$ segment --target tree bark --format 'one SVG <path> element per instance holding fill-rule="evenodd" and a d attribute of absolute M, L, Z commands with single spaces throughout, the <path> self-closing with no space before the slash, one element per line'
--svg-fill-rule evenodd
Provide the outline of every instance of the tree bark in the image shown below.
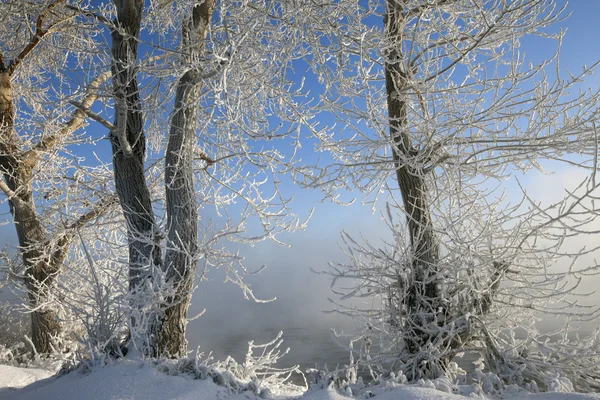
<path fill-rule="evenodd" d="M 185 355 L 187 348 L 185 337 L 186 319 L 197 260 L 198 227 L 197 229 L 198 217 L 192 167 L 197 113 L 197 99 L 201 80 L 198 72 L 188 70 L 178 82 L 175 103 L 175 113 L 172 118 L 166 154 L 165 177 L 167 224 L 168 229 L 167 246 L 165 257 L 165 267 L 168 282 L 176 286 L 175 298 L 169 299 L 158 339 L 159 352 L 171 356 Z"/>
<path fill-rule="evenodd" d="M 151 276 L 153 267 L 161 266 L 160 236 L 157 228 L 149 189 L 145 177 L 144 164 L 146 141 L 143 129 L 143 120 L 139 90 L 136 77 L 136 68 L 137 52 L 143 4 L 143 0 L 114 0 L 117 9 L 116 28 L 112 33 L 112 52 L 113 60 L 112 71 L 115 106 L 115 124 L 117 132 L 111 130 L 110 137 L 113 154 L 113 165 L 116 189 L 127 225 L 129 253 L 129 291 L 134 295 L 139 290 L 144 280 Z M 139 321 L 132 320 L 133 328 Z"/>
<path fill-rule="evenodd" d="M 14 220 L 24 267 L 25 282 L 32 311 L 31 314 L 32 340 L 37 352 L 42 353 L 51 353 L 51 338 L 59 334 L 61 329 L 57 312 L 48 306 L 48 298 L 49 290 L 62 264 L 62 259 L 54 260 L 45 251 L 47 247 L 46 234 L 38 214 L 36 213 L 31 184 L 33 169 L 20 159 L 21 147 L 14 133 L 14 108 L 11 83 L 11 74 L 4 69 L 0 74 L 0 170 L 6 184 L 12 195 L 9 199 L 10 210 Z"/>
<path fill-rule="evenodd" d="M 433 338 L 424 330 L 428 324 L 435 322 L 442 305 L 436 277 L 439 257 L 439 245 L 434 233 L 427 197 L 428 193 L 424 169 L 417 162 L 418 150 L 412 147 L 408 121 L 407 105 L 403 95 L 408 89 L 408 76 L 404 69 L 401 50 L 403 17 L 402 12 L 402 3 L 406 0 L 386 0 L 386 11 L 384 17 L 384 26 L 388 47 L 385 51 L 385 76 L 390 136 L 392 143 L 392 151 L 397 181 L 400 189 L 407 218 L 412 254 L 412 278 L 407 289 L 408 295 L 405 301 L 407 306 L 407 320 L 404 327 L 407 349 L 411 354 L 415 354 Z"/>
<path fill-rule="evenodd" d="M 59 235 L 47 235 L 42 219 L 37 213 L 33 193 L 32 182 L 42 154 L 56 146 L 61 140 L 82 126 L 84 119 L 84 113 L 78 110 L 59 130 L 42 138 L 26 151 L 14 129 L 15 111 L 11 80 L 12 76 L 55 25 L 51 24 L 45 27 L 45 19 L 54 7 L 60 4 L 63 0 L 54 0 L 45 7 L 36 18 L 35 33 L 17 56 L 8 63 L 0 51 L 0 173 L 4 181 L 0 188 L 8 197 L 10 209 L 17 233 L 24 269 L 24 278 L 31 309 L 32 341 L 37 353 L 48 353 L 52 351 L 51 339 L 62 331 L 57 311 L 49 303 L 50 294 L 55 280 L 61 269 L 68 250 L 74 236 L 74 231 L 105 211 L 110 202 L 101 201 L 88 212 L 77 219 L 72 225 Z M 91 82 L 81 104 L 89 108 L 96 99 L 98 86 L 111 75 L 104 73 Z"/>
<path fill-rule="evenodd" d="M 185 338 L 187 312 L 191 298 L 192 287 L 197 265 L 198 233 L 198 216 L 193 177 L 193 163 L 198 111 L 199 94 L 202 84 L 202 75 L 200 69 L 190 69 L 178 81 L 173 115 L 168 138 L 165 167 L 165 183 L 168 236 L 164 265 L 168 282 L 176 286 L 176 295 L 169 299 L 162 320 L 157 328 L 157 340 L 155 352 L 169 356 L 184 356 L 187 352 L 187 342 Z M 193 61 L 204 48 L 203 42 L 214 6 L 215 0 L 205 0 L 202 4 L 195 6 L 188 25 L 182 29 L 183 50 L 188 52 L 188 61 Z"/>

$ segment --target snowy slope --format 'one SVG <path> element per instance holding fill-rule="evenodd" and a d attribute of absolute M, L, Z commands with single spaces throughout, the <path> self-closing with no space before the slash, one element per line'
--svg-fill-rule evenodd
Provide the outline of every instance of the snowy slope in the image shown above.
<path fill-rule="evenodd" d="M 377 400 L 439 400 L 466 400 L 465 396 L 456 395 L 442 392 L 434 389 L 413 387 L 411 386 L 400 386 L 389 391 L 378 394 L 373 398 Z M 352 400 L 355 398 L 339 394 L 336 390 L 330 388 L 326 390 L 322 390 L 310 393 L 302 397 L 302 400 Z"/>
<path fill-rule="evenodd" d="M 53 375 L 53 372 L 47 370 L 30 368 L 19 368 L 11 366 L 0 365 L 0 398 L 7 398 L 7 393 L 13 393 L 18 388 L 22 388 L 35 382 L 49 377 Z"/>
<path fill-rule="evenodd" d="M 474 395 L 470 397 L 442 392 L 434 389 L 409 385 L 403 385 L 384 392 L 378 393 L 372 398 L 375 400 L 466 400 L 470 398 L 488 399 L 493 400 L 495 398 L 482 397 Z M 523 393 L 510 393 L 497 398 L 498 399 L 531 400 L 596 400 L 600 399 L 600 394 L 556 393 L 543 393 L 539 394 Z M 353 400 L 366 397 L 350 397 L 340 394 L 333 389 L 310 393 L 302 397 L 302 400 Z"/>
<path fill-rule="evenodd" d="M 143 400 L 164 399 L 183 400 L 226 399 L 253 399 L 257 397 L 243 395 L 231 397 L 225 388 L 219 386 L 208 380 L 194 380 L 190 378 L 179 376 L 169 376 L 159 372 L 152 367 L 140 361 L 124 361 L 105 367 L 95 368 L 87 374 L 77 371 L 61 377 L 42 380 L 21 390 L 5 393 L 0 391 L 0 400 L 100 400 L 125 399 L 132 400 L 136 399 Z"/>
<path fill-rule="evenodd" d="M 216 400 L 220 399 L 243 400 L 258 400 L 258 397 L 250 393 L 233 395 L 224 388 L 217 385 L 210 380 L 194 380 L 188 377 L 165 375 L 142 361 L 125 360 L 105 367 L 97 367 L 87 373 L 79 371 L 58 378 L 52 377 L 49 371 L 0 366 L 0 400 L 114 400 L 118 399 L 137 400 L 160 400 L 164 399 L 185 400 Z M 375 400 L 467 400 L 465 396 L 447 393 L 430 388 L 413 385 L 398 385 L 391 387 L 377 387 L 372 390 Z M 585 400 L 600 399 L 600 394 L 546 393 L 542 394 L 516 393 L 504 393 L 501 399 L 533 400 Z M 365 392 L 359 397 L 354 397 L 346 393 L 342 394 L 332 388 L 310 391 L 301 397 L 302 400 L 353 400 L 357 398 L 365 398 Z M 296 397 L 290 394 L 276 397 L 280 399 L 291 399 Z M 28 384 L 38 379 L 38 381 L 21 389 L 14 389 Z"/>
<path fill-rule="evenodd" d="M 26 368 L 21 368 L 10 366 L 0 365 L 0 388 L 21 388 L 39 380 L 47 378 L 53 375 L 53 372 L 44 369 Z"/>

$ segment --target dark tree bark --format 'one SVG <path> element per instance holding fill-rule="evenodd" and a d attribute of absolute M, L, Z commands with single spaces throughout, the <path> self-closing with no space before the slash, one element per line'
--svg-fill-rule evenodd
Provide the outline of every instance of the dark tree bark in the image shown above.
<path fill-rule="evenodd" d="M 169 299 L 162 319 L 157 327 L 157 335 L 156 352 L 170 356 L 184 356 L 187 352 L 187 342 L 185 338 L 186 318 L 191 296 L 193 281 L 197 267 L 198 217 L 193 177 L 193 163 L 198 111 L 198 98 L 202 83 L 201 70 L 193 69 L 186 72 L 178 81 L 173 115 L 169 132 L 165 166 L 165 183 L 168 236 L 164 265 L 168 281 L 176 287 L 176 295 Z M 188 52 L 188 61 L 193 61 L 203 50 L 205 37 L 215 3 L 215 0 L 206 0 L 194 8 L 188 24 L 182 31 L 182 39 L 184 51 Z"/>
<path fill-rule="evenodd" d="M 24 268 L 24 277 L 31 309 L 32 341 L 38 353 L 47 353 L 52 351 L 51 338 L 59 334 L 61 327 L 57 312 L 51 308 L 48 299 L 53 284 L 61 269 L 73 236 L 74 230 L 100 214 L 104 208 L 94 208 L 87 214 L 80 217 L 72 226 L 51 241 L 44 228 L 43 222 L 36 211 L 32 188 L 33 174 L 38 165 L 42 153 L 51 149 L 63 138 L 82 126 L 84 114 L 78 110 L 59 131 L 43 138 L 26 152 L 14 129 L 15 109 L 13 97 L 11 79 L 14 73 L 53 28 L 53 24 L 45 24 L 45 17 L 64 0 L 54 0 L 47 5 L 36 18 L 34 32 L 29 41 L 9 63 L 0 52 L 0 169 L 4 182 L 2 190 L 9 199 L 9 205 L 16 229 Z M 87 108 L 96 100 L 97 94 L 92 90 L 86 94 L 82 102 Z M 100 77 L 89 85 L 91 89 L 96 89 L 98 84 L 106 77 Z"/>
<path fill-rule="evenodd" d="M 198 227 L 197 227 L 198 217 L 192 167 L 197 111 L 197 97 L 200 79 L 198 72 L 188 71 L 179 79 L 175 102 L 175 113 L 172 118 L 167 147 L 165 172 L 166 205 L 168 234 L 164 265 L 168 282 L 176 286 L 176 297 L 168 299 L 158 334 L 157 347 L 158 352 L 170 356 L 186 355 L 187 345 L 185 338 L 186 319 L 197 260 Z"/>
<path fill-rule="evenodd" d="M 13 217 L 24 267 L 24 277 L 31 310 L 32 341 L 38 353 L 48 353 L 52 351 L 51 339 L 62 331 L 57 311 L 49 305 L 49 296 L 54 282 L 61 269 L 76 228 L 81 226 L 104 211 L 108 203 L 103 204 L 77 219 L 74 224 L 51 240 L 44 227 L 41 217 L 37 214 L 32 189 L 33 174 L 40 158 L 40 152 L 52 148 L 61 137 L 68 135 L 80 127 L 83 121 L 83 113 L 77 112 L 56 135 L 47 137 L 35 145 L 31 150 L 25 151 L 14 130 L 14 107 L 11 83 L 11 76 L 15 69 L 15 61 L 6 66 L 2 60 L 0 67 L 0 171 L 6 184 L 3 190 L 9 198 L 10 211 Z M 89 106 L 96 98 L 96 93 L 88 93 L 83 102 Z"/>
<path fill-rule="evenodd" d="M 384 26 L 388 47 L 385 52 L 385 77 L 390 135 L 392 143 L 392 151 L 397 181 L 400 189 L 407 218 L 412 254 L 412 279 L 408 283 L 407 314 L 410 318 L 406 321 L 404 327 L 407 349 L 412 354 L 418 353 L 420 349 L 433 339 L 426 331 L 425 327 L 435 321 L 441 307 L 438 285 L 436 278 L 439 255 L 439 245 L 434 233 L 427 196 L 428 191 L 425 179 L 426 171 L 415 161 L 419 151 L 412 146 L 408 124 L 407 105 L 403 95 L 408 89 L 407 85 L 408 77 L 403 65 L 401 52 L 403 15 L 402 14 L 402 4 L 405 0 L 387 0 L 384 18 Z"/>
<path fill-rule="evenodd" d="M 137 52 L 143 4 L 143 0 L 114 0 L 117 9 L 116 28 L 112 33 L 112 51 L 113 61 L 112 72 L 115 108 L 115 123 L 116 131 L 111 131 L 110 136 L 113 153 L 113 164 L 116 189 L 127 225 L 129 253 L 129 289 L 131 293 L 137 292 L 144 280 L 152 274 L 151 266 L 161 266 L 160 236 L 157 228 L 150 194 L 145 177 L 144 163 L 146 140 L 143 129 L 143 119 L 139 92 L 136 76 L 136 68 Z M 131 321 L 135 327 L 137 321 Z"/>
<path fill-rule="evenodd" d="M 31 314 L 32 340 L 36 350 L 41 353 L 47 353 L 51 351 L 51 337 L 60 333 L 60 324 L 57 313 L 47 305 L 48 291 L 63 261 L 53 263 L 43 252 L 46 235 L 38 215 L 36 214 L 31 185 L 32 169 L 27 167 L 19 157 L 22 153 L 20 144 L 14 132 L 14 120 L 15 116 L 11 83 L 11 73 L 6 67 L 0 71 L 0 170 L 10 194 L 9 199 L 9 205 L 16 229 L 24 267 L 25 282 L 31 307 L 34 311 Z"/>

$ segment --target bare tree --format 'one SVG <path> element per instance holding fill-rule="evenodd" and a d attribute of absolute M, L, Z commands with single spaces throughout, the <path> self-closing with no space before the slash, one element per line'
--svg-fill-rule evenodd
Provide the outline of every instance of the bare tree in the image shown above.
<path fill-rule="evenodd" d="M 296 52 L 300 42 L 285 31 L 278 31 L 278 21 L 288 14 L 299 13 L 296 7 L 273 7 L 270 3 L 260 1 L 250 6 L 191 0 L 154 3 L 144 12 L 142 0 L 114 0 L 114 9 L 104 8 L 101 14 L 88 13 L 89 19 L 106 24 L 111 31 L 114 125 L 96 115 L 96 120 L 110 129 L 116 189 L 127 224 L 129 243 L 130 288 L 134 317 L 131 321 L 134 335 L 147 336 L 142 344 L 150 354 L 176 356 L 186 353 L 185 327 L 187 313 L 199 261 L 204 264 L 201 279 L 210 265 L 227 268 L 228 279 L 242 288 L 246 296 L 255 298 L 252 291 L 242 280 L 245 269 L 242 258 L 224 246 L 227 239 L 251 243 L 266 239 L 276 240 L 276 233 L 303 228 L 288 208 L 289 200 L 281 195 L 276 176 L 287 171 L 293 163 L 272 145 L 265 146 L 263 140 L 278 139 L 294 145 L 298 136 L 297 123 L 293 120 L 295 100 L 302 93 L 285 76 L 293 51 L 284 60 L 264 58 L 282 45 Z M 221 220 L 216 229 L 210 220 L 199 221 L 199 209 L 214 207 Z M 164 175 L 154 167 L 144 168 L 146 157 L 165 160 Z M 166 200 L 164 229 L 156 222 L 162 215 L 159 201 L 164 195 Z M 257 228 L 245 235 L 246 225 L 253 216 L 258 221 Z M 138 57 L 138 47 L 153 42 L 142 58 Z M 165 193 L 157 192 L 155 184 L 163 178 Z M 165 258 L 161 255 L 161 237 L 166 237 Z M 237 218 L 230 217 L 228 207 L 236 208 Z M 203 231 L 198 235 L 198 223 L 203 224 Z M 269 184 L 272 194 L 263 195 Z M 112 23 L 109 18 L 114 10 L 116 17 Z M 292 40 L 287 43 L 283 39 L 287 34 Z M 165 136 L 165 126 L 170 126 L 169 133 Z M 153 152 L 146 153 L 147 143 Z"/>
<path fill-rule="evenodd" d="M 22 277 L 25 281 L 32 321 L 32 341 L 38 353 L 52 352 L 51 338 L 61 333 L 60 320 L 56 304 L 51 301 L 55 281 L 61 270 L 76 231 L 108 210 L 114 203 L 110 195 L 104 196 L 88 192 L 89 202 L 84 206 L 74 191 L 72 196 L 60 194 L 60 187 L 65 188 L 74 183 L 68 179 L 68 169 L 76 166 L 77 159 L 60 154 L 69 146 L 81 140 L 72 135 L 84 125 L 85 112 L 76 109 L 68 116 L 68 105 L 58 87 L 54 90 L 45 89 L 39 82 L 52 75 L 58 81 L 66 54 L 61 48 L 70 46 L 74 53 L 87 51 L 90 37 L 75 24 L 76 15 L 64 7 L 63 0 L 48 1 L 30 2 L 9 1 L 2 3 L 3 27 L 1 31 L 3 45 L 0 54 L 0 168 L 4 181 L 0 183 L 0 188 L 8 200 L 17 235 L 23 266 Z M 97 100 L 99 87 L 110 76 L 104 73 L 91 80 L 84 89 L 66 94 L 88 109 Z"/>
<path fill-rule="evenodd" d="M 440 376 L 454 355 L 479 340 L 496 361 L 504 358 L 498 344 L 511 345 L 499 332 L 504 328 L 491 322 L 509 306 L 553 312 L 565 292 L 574 292 L 576 285 L 568 285 L 566 272 L 547 275 L 550 263 L 566 253 L 561 236 L 548 232 L 559 224 L 565 229 L 582 226 L 571 219 L 597 184 L 592 179 L 579 195 L 569 195 L 553 211 L 532 205 L 527 213 L 522 207 L 506 208 L 490 188 L 492 183 L 533 168 L 541 168 L 538 159 L 566 161 L 590 170 L 595 168 L 598 93 L 584 90 L 577 96 L 570 94 L 593 68 L 584 68 L 580 74 L 562 79 L 557 52 L 538 65 L 527 65 L 518 41 L 527 36 L 543 38 L 554 37 L 560 43 L 561 34 L 550 35 L 545 28 L 561 20 L 561 12 L 552 1 L 525 0 L 505 1 L 452 1 L 389 0 L 364 3 L 345 1 L 315 6 L 312 36 L 307 37 L 314 70 L 326 84 L 321 97 L 324 116 L 334 115 L 338 122 L 335 129 L 313 130 L 322 150 L 330 151 L 337 162 L 297 174 L 303 185 L 323 188 L 329 195 L 355 186 L 373 198 L 374 205 L 382 192 L 393 199 L 386 215 L 394 240 L 382 249 L 360 244 L 347 237 L 351 261 L 333 271 L 334 278 L 354 278 L 356 284 L 342 293 L 342 297 L 379 297 L 381 308 L 365 310 L 366 326 L 363 338 L 386 336 L 379 358 L 404 371 L 412 379 Z M 405 224 L 396 222 L 393 209 L 407 217 Z M 552 242 L 542 250 L 533 244 L 542 239 Z M 562 278 L 567 286 L 551 295 Z M 399 189 L 402 201 L 396 201 L 393 194 Z"/>
<path fill-rule="evenodd" d="M 158 325 L 156 346 L 159 353 L 165 353 L 171 355 L 184 355 L 187 351 L 187 342 L 185 338 L 185 329 L 188 308 L 191 298 L 194 276 L 196 269 L 195 265 L 198 261 L 198 216 L 193 174 L 193 163 L 195 156 L 194 145 L 198 111 L 200 90 L 202 83 L 202 69 L 194 68 L 187 71 L 178 79 L 173 113 L 167 145 L 165 161 L 165 179 L 167 226 L 168 233 L 165 260 L 166 277 L 169 281 L 176 282 L 177 288 L 175 296 L 167 302 L 173 304 L 166 308 L 163 319 Z M 182 44 L 181 49 L 190 65 L 202 55 L 205 41 L 215 4 L 215 0 L 207 0 L 194 6 L 190 17 L 182 26 Z M 213 161 L 207 158 L 206 162 Z"/>
<path fill-rule="evenodd" d="M 115 111 L 115 128 L 109 133 L 113 149 L 113 161 L 116 189 L 127 224 L 129 247 L 130 292 L 135 292 L 143 281 L 151 272 L 147 265 L 158 266 L 162 263 L 159 239 L 150 193 L 147 186 L 144 166 L 146 146 L 146 139 L 143 131 L 144 127 L 136 70 L 137 52 L 143 4 L 142 0 L 115 0 L 116 18 L 112 33 L 112 55 L 114 60 L 112 68 Z"/>

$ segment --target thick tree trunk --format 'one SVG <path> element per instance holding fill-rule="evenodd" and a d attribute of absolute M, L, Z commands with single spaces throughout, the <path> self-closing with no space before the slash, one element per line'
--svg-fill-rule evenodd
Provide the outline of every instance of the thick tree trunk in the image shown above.
<path fill-rule="evenodd" d="M 429 324 L 435 322 L 442 305 L 436 277 L 439 254 L 439 245 L 434 233 L 427 196 L 427 186 L 425 180 L 425 172 L 416 160 L 418 153 L 412 145 L 408 126 L 407 105 L 403 94 L 407 89 L 407 74 L 403 68 L 401 51 L 403 18 L 401 3 L 405 0 L 387 0 L 384 18 L 384 29 L 388 40 L 385 58 L 385 72 L 388 112 L 393 159 L 396 171 L 396 177 L 402 196 L 404 207 L 406 212 L 412 251 L 412 278 L 407 289 L 406 308 L 406 320 L 403 328 L 406 340 L 407 350 L 412 354 L 416 354 L 433 339 L 427 332 Z"/>
<path fill-rule="evenodd" d="M 156 223 L 150 194 L 145 177 L 144 164 L 146 140 L 143 130 L 143 119 L 139 92 L 136 76 L 136 67 L 138 40 L 142 14 L 143 0 L 114 0 L 117 10 L 116 24 L 119 28 L 112 31 L 112 50 L 113 62 L 112 71 L 115 105 L 115 124 L 118 132 L 111 132 L 110 137 L 113 153 L 113 164 L 116 189 L 127 225 L 129 252 L 129 290 L 133 295 L 141 288 L 141 284 L 152 274 L 152 267 L 159 267 L 161 263 L 160 238 Z M 139 321 L 132 320 L 134 329 Z"/>
<path fill-rule="evenodd" d="M 49 249 L 46 240 L 46 236 L 39 217 L 35 212 L 34 203 L 12 199 L 10 201 L 25 270 L 25 280 L 30 306 L 33 310 L 31 314 L 32 341 L 38 353 L 48 353 L 52 352 L 51 338 L 59 334 L 61 330 L 58 314 L 49 302 L 49 294 L 62 264 L 62 260 L 53 261 L 51 257 L 44 251 Z M 12 181 L 9 186 L 22 191 L 26 184 L 13 186 Z"/>
<path fill-rule="evenodd" d="M 58 144 L 63 139 L 83 125 L 84 113 L 78 109 L 62 128 L 49 135 L 45 135 L 26 152 L 14 129 L 14 120 L 15 116 L 11 80 L 12 75 L 41 42 L 42 38 L 52 31 L 53 23 L 44 27 L 45 18 L 53 8 L 60 4 L 62 0 L 53 0 L 36 18 L 35 33 L 17 56 L 8 63 L 0 51 L 0 173 L 4 181 L 1 189 L 8 198 L 10 207 L 17 233 L 24 267 L 24 277 L 30 303 L 32 323 L 32 340 L 37 352 L 46 353 L 52 351 L 51 338 L 59 334 L 61 329 L 57 312 L 49 305 L 50 294 L 55 280 L 61 269 L 69 247 L 74 236 L 74 229 L 78 228 L 104 212 L 111 201 L 102 201 L 76 220 L 71 226 L 57 237 L 56 233 L 49 235 L 45 232 L 43 222 L 37 213 L 33 196 L 32 180 L 42 154 Z M 109 75 L 104 73 L 91 82 L 81 104 L 86 108 L 91 106 L 97 97 L 96 89 Z"/>
<path fill-rule="evenodd" d="M 193 177 L 193 163 L 198 111 L 198 98 L 202 83 L 201 73 L 197 68 L 186 72 L 178 81 L 173 115 L 168 140 L 165 167 L 165 182 L 168 237 L 164 264 L 168 282 L 176 286 L 176 295 L 168 300 L 163 318 L 157 328 L 157 342 L 154 351 L 169 356 L 184 356 L 187 352 L 187 342 L 185 338 L 187 312 L 191 298 L 192 287 L 197 265 L 198 231 L 198 216 Z M 204 47 L 203 43 L 216 0 L 206 0 L 194 8 L 188 24 L 182 31 L 182 44 L 189 55 L 188 61 L 193 61 L 202 51 Z"/>
<path fill-rule="evenodd" d="M 195 71 L 187 71 L 179 81 L 176 93 L 175 112 L 172 118 L 166 155 L 165 178 L 167 221 L 168 233 L 167 248 L 165 256 L 165 267 L 168 281 L 176 286 L 176 296 L 169 300 L 165 313 L 158 340 L 159 352 L 172 356 L 185 355 L 187 348 L 185 337 L 186 319 L 197 260 L 198 227 L 197 229 L 198 218 L 192 168 L 197 112 L 198 93 L 201 85 L 200 73 Z"/>
<path fill-rule="evenodd" d="M 62 264 L 62 260 L 53 260 L 46 251 L 47 247 L 46 235 L 39 216 L 36 212 L 32 192 L 31 184 L 33 168 L 19 158 L 22 154 L 20 147 L 14 132 L 14 109 L 10 74 L 5 71 L 0 71 L 0 170 L 8 188 L 14 194 L 9 199 L 10 210 L 14 220 L 23 262 L 25 267 L 24 271 L 25 281 L 31 308 L 32 341 L 38 353 L 47 353 L 51 351 L 51 337 L 60 333 L 60 323 L 56 311 L 48 305 L 48 292 Z"/>

